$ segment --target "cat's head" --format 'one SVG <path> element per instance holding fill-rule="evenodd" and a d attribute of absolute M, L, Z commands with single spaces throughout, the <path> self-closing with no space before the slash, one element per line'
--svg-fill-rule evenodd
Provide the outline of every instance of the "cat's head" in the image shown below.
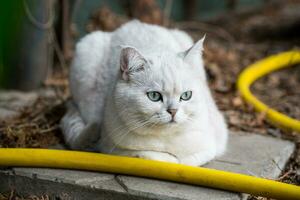
<path fill-rule="evenodd" d="M 203 70 L 203 66 L 197 66 L 198 64 L 202 65 L 202 58 L 203 39 L 197 42 L 190 48 L 182 52 L 153 52 L 146 55 L 142 55 L 139 50 L 132 47 L 123 47 L 120 56 L 120 77 L 115 89 L 114 98 L 117 110 L 123 121 L 132 129 L 140 127 L 169 127 L 181 125 L 185 123 L 192 122 L 195 115 L 201 111 L 201 107 L 203 100 L 201 97 L 202 85 L 206 80 L 201 75 L 201 70 Z"/>

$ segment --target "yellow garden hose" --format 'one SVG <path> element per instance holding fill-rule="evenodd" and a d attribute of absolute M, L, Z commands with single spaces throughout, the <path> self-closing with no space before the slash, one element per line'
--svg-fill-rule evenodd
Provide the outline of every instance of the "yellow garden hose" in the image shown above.
<path fill-rule="evenodd" d="M 109 155 L 98 153 L 83 152 L 60 150 L 38 149 L 30 149 L 0 148 L 0 166 L 44 167 L 60 168 L 84 170 L 96 171 L 137 176 L 153 178 L 203 186 L 261 196 L 278 199 L 291 200 L 296 199 L 300 200 L 300 187 L 271 180 L 211 169 L 199 167 L 193 167 L 184 165 L 155 161 L 133 158 Z M 273 56 L 252 65 L 243 72 L 239 78 L 238 83 L 238 87 L 242 95 L 247 101 L 255 106 L 257 110 L 266 112 L 269 119 L 279 125 L 299 131 L 300 131 L 300 125 L 299 121 L 290 118 L 270 108 L 256 99 L 250 92 L 249 87 L 255 80 L 272 71 L 300 62 L 300 51 L 293 51 Z"/>
<path fill-rule="evenodd" d="M 47 167 L 85 170 L 105 172 L 145 177 L 153 178 L 191 184 L 238 192 L 279 199 L 296 199 L 300 200 L 300 187 L 270 180 L 239 174 L 199 167 L 194 167 L 178 164 L 147 160 L 135 158 L 116 156 L 98 153 L 82 152 L 59 150 L 33 149 L 2 148 L 0 151 L 0 166 Z"/>
<path fill-rule="evenodd" d="M 250 91 L 250 87 L 252 83 L 261 77 L 267 74 L 276 70 L 288 67 L 295 64 L 300 63 L 300 51 L 293 51 L 285 52 L 277 55 L 271 56 L 267 58 L 257 62 L 251 65 L 242 72 L 238 79 L 237 87 L 240 92 L 242 96 L 249 104 L 253 105 L 256 110 L 260 112 L 265 112 L 268 120 L 278 126 L 282 128 L 293 130 L 300 132 L 300 121 L 289 117 L 271 108 L 257 99 Z"/>

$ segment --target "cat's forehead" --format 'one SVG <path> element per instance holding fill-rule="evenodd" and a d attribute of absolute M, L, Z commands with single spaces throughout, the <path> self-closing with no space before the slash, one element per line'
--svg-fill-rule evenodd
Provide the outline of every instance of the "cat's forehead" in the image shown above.
<path fill-rule="evenodd" d="M 166 55 L 169 56 L 163 55 L 159 55 L 157 59 L 153 59 L 149 61 L 150 67 L 151 79 L 153 87 L 155 87 L 162 91 L 163 91 L 174 94 L 175 93 L 180 93 L 184 90 L 189 89 L 191 86 L 191 80 L 192 78 L 188 68 L 187 64 L 183 62 L 182 58 L 172 55 Z"/>
<path fill-rule="evenodd" d="M 183 61 L 176 53 L 172 52 L 159 52 L 159 51 L 149 55 L 148 59 L 153 66 L 156 67 L 166 66 L 166 65 L 170 66 L 179 65 L 183 63 Z"/>

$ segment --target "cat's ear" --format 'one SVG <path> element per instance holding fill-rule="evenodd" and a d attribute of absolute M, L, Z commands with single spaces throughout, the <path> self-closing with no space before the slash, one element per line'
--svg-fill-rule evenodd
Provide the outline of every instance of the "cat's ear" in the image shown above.
<path fill-rule="evenodd" d="M 120 67 L 122 78 L 127 81 L 129 80 L 130 75 L 136 72 L 143 71 L 147 62 L 146 60 L 141 54 L 138 50 L 132 47 L 125 47 L 123 48 L 122 48 L 120 56 Z"/>
<path fill-rule="evenodd" d="M 199 55 L 200 57 L 202 54 L 203 49 L 203 45 L 205 38 L 205 34 L 201 39 L 197 41 L 194 45 L 187 50 L 183 52 L 179 53 L 179 56 L 184 59 L 187 63 L 193 63 L 194 59 L 199 59 Z"/>

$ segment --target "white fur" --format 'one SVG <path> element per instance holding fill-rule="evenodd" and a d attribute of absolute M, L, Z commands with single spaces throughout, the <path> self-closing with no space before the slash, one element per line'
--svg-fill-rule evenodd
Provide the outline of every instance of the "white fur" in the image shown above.
<path fill-rule="evenodd" d="M 85 37 L 77 44 L 75 56 L 70 75 L 70 86 L 73 99 L 68 108 L 68 112 L 61 121 L 61 126 L 67 143 L 74 149 L 82 149 L 93 148 L 97 151 L 120 155 L 139 157 L 149 159 L 180 163 L 197 166 L 204 164 L 225 151 L 227 140 L 227 129 L 223 117 L 215 105 L 206 82 L 205 74 L 201 55 L 203 40 L 198 41 L 194 46 L 191 38 L 185 33 L 179 30 L 170 30 L 154 25 L 150 25 L 134 20 L 124 25 L 115 31 L 110 33 L 98 31 L 90 34 Z M 163 101 L 153 102 L 145 95 L 149 91 L 159 91 L 163 97 Z M 187 101 L 180 101 L 180 95 L 186 91 L 192 91 L 192 98 Z M 178 109 L 173 123 L 169 122 L 173 117 L 167 112 L 167 108 Z"/>

